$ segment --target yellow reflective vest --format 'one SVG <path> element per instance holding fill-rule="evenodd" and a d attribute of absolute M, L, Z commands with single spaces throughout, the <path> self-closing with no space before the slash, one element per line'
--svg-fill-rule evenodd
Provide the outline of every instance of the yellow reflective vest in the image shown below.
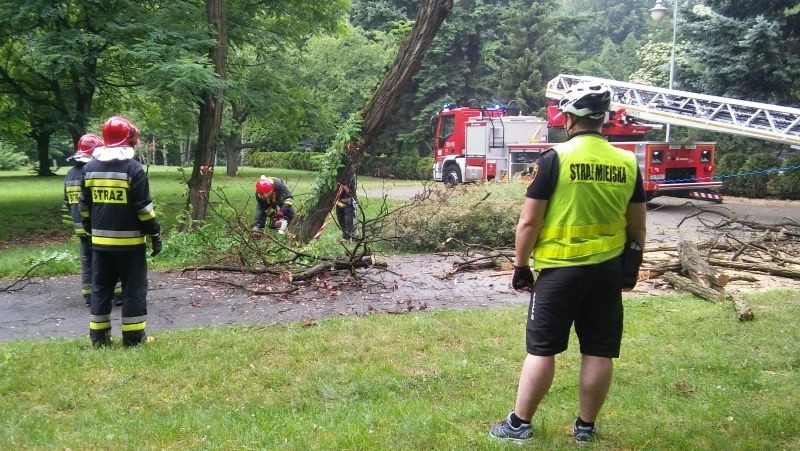
<path fill-rule="evenodd" d="M 631 152 L 614 147 L 602 136 L 594 134 L 577 135 L 566 142 L 555 146 L 559 164 L 558 179 L 548 205 L 544 220 L 533 253 L 534 264 L 537 269 L 586 265 L 604 262 L 621 254 L 626 240 L 626 221 L 625 214 L 635 186 L 637 173 L 636 156 Z"/>

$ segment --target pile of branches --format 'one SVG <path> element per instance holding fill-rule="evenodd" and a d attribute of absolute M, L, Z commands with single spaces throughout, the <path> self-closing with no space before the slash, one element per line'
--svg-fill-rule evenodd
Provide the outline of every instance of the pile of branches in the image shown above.
<path fill-rule="evenodd" d="M 699 236 L 707 237 L 699 242 L 681 241 L 676 244 L 654 245 L 648 242 L 639 278 L 640 283 L 649 282 L 657 286 L 666 284 L 680 291 L 686 291 L 712 302 L 731 302 L 740 321 L 752 320 L 754 316 L 741 291 L 726 289 L 727 284 L 732 281 L 745 281 L 758 282 L 758 275 L 765 275 L 796 280 L 800 279 L 800 260 L 794 256 L 800 255 L 800 223 L 785 217 L 777 223 L 766 223 L 755 221 L 747 217 L 738 217 L 730 210 L 692 205 L 696 210 L 681 221 L 678 228 L 686 221 L 693 218 L 700 223 Z M 446 243 L 457 245 L 459 251 L 449 254 L 454 257 L 453 268 L 442 276 L 449 278 L 462 271 L 478 270 L 494 268 L 510 273 L 514 252 L 512 248 L 492 248 L 451 239 Z"/>
<path fill-rule="evenodd" d="M 795 258 L 800 252 L 800 223 L 785 217 L 777 223 L 766 223 L 755 221 L 747 217 L 739 217 L 730 211 L 695 206 L 697 211 L 687 216 L 678 226 L 690 218 L 696 218 L 704 228 L 702 234 L 708 238 L 698 242 L 682 241 L 675 245 L 648 246 L 645 250 L 645 257 L 640 276 L 641 281 L 652 280 L 657 283 L 659 278 L 678 290 L 687 291 L 712 302 L 731 302 L 740 321 L 752 320 L 754 315 L 740 291 L 725 289 L 731 280 L 758 281 L 757 274 L 796 280 L 800 278 L 800 259 Z"/>
<path fill-rule="evenodd" d="M 230 254 L 224 263 L 186 267 L 181 270 L 180 274 L 204 283 L 238 289 L 257 295 L 278 295 L 291 293 L 306 285 L 324 285 L 332 290 L 345 283 L 359 285 L 372 282 L 361 269 L 370 268 L 391 272 L 386 262 L 377 258 L 375 248 L 405 239 L 387 234 L 390 223 L 396 218 L 425 207 L 427 201 L 433 194 L 433 189 L 425 189 L 409 201 L 390 209 L 385 193 L 376 213 L 367 217 L 363 209 L 358 208 L 357 232 L 353 238 L 339 240 L 337 249 L 315 249 L 315 243 L 304 243 L 296 239 L 295 230 L 291 226 L 286 234 L 279 234 L 271 229 L 262 234 L 252 234 L 248 206 L 236 206 L 228 197 L 223 189 L 219 188 L 214 191 L 221 202 L 210 204 L 211 211 L 226 224 L 223 239 L 231 241 Z M 322 227 L 341 229 L 332 212 Z M 324 283 L 319 280 L 323 278 L 327 279 Z"/>

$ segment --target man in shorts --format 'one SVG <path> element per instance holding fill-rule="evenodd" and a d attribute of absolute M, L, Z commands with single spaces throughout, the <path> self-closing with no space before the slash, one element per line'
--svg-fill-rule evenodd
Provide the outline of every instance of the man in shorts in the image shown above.
<path fill-rule="evenodd" d="M 579 412 L 572 429 L 576 442 L 587 442 L 595 438 L 595 421 L 611 386 L 614 358 L 619 357 L 623 323 L 622 291 L 633 287 L 637 279 L 646 229 L 646 199 L 640 171 L 634 153 L 613 147 L 600 133 L 610 106 L 611 90 L 604 85 L 589 82 L 577 84 L 567 90 L 559 104 L 560 112 L 565 115 L 565 129 L 569 139 L 543 154 L 532 167 L 532 177 L 516 231 L 513 289 L 531 292 L 526 329 L 526 358 L 522 367 L 514 410 L 501 422 L 491 427 L 490 435 L 519 443 L 533 438 L 531 419 L 550 387 L 555 374 L 555 356 L 567 349 L 570 329 L 574 323 L 582 355 L 579 379 Z M 531 257 L 540 276 L 535 281 L 530 265 Z"/>

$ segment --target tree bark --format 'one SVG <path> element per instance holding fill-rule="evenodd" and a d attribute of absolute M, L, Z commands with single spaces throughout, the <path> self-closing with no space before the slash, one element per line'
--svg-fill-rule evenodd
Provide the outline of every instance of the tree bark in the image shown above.
<path fill-rule="evenodd" d="M 237 176 L 239 164 L 239 159 L 241 152 L 241 148 L 237 146 L 241 140 L 241 134 L 238 132 L 232 132 L 226 136 L 223 141 L 226 154 L 226 175 L 232 177 Z"/>
<path fill-rule="evenodd" d="M 737 314 L 739 321 L 749 321 L 754 319 L 754 315 L 750 307 L 744 298 L 743 294 L 737 291 L 733 291 L 728 294 L 727 298 L 731 300 L 733 306 Z"/>
<path fill-rule="evenodd" d="M 361 112 L 363 122 L 360 145 L 350 145 L 347 149 L 349 158 L 337 178 L 339 184 L 347 184 L 355 174 L 355 170 L 367 149 L 371 148 L 387 120 L 393 112 L 401 96 L 408 86 L 413 76 L 417 71 L 439 28 L 453 7 L 453 0 L 423 0 L 411 32 L 401 47 L 393 64 L 367 105 Z M 297 238 L 304 243 L 314 237 L 323 224 L 334 203 L 337 186 L 332 189 L 323 189 L 315 205 L 309 206 L 305 216 L 299 223 Z"/>
<path fill-rule="evenodd" d="M 728 276 L 719 272 L 714 267 L 699 255 L 697 248 L 692 242 L 686 241 L 681 241 L 678 246 L 681 265 L 684 270 L 694 282 L 713 289 L 722 290 L 729 280 Z"/>
<path fill-rule="evenodd" d="M 38 166 L 37 176 L 50 176 L 55 174 L 50 170 L 49 148 L 51 134 L 49 132 L 35 131 L 33 135 L 36 142 L 39 167 Z"/>
<path fill-rule="evenodd" d="M 195 156 L 192 174 L 187 184 L 189 188 L 187 204 L 191 209 L 191 218 L 196 221 L 205 219 L 216 156 L 216 151 L 223 109 L 222 89 L 206 90 L 201 101 L 198 122 L 199 132 L 197 150 Z M 228 42 L 223 0 L 206 0 L 206 11 L 208 22 L 215 34 L 216 44 L 210 51 L 210 56 L 216 72 L 223 81 L 226 77 L 227 48 Z"/>
<path fill-rule="evenodd" d="M 715 259 L 709 259 L 709 263 L 713 265 L 752 272 L 766 273 L 771 275 L 795 279 L 800 279 L 800 271 L 794 269 L 763 263 L 749 263 L 737 262 Z"/>
<path fill-rule="evenodd" d="M 695 282 L 688 278 L 670 272 L 663 275 L 663 278 L 677 289 L 684 291 L 687 291 L 709 301 L 716 303 L 723 301 L 727 297 L 725 293 L 706 287 Z"/>

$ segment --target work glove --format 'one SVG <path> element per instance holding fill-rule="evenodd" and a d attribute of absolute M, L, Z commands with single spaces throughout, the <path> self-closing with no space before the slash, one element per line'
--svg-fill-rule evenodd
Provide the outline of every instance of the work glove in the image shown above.
<path fill-rule="evenodd" d="M 91 226 L 91 222 L 90 218 L 83 218 L 82 221 L 82 226 L 85 232 L 89 235 L 91 235 L 92 228 Z"/>
<path fill-rule="evenodd" d="M 153 235 L 155 236 L 151 236 L 151 241 L 152 251 L 150 255 L 152 257 L 154 257 L 160 253 L 162 249 L 163 244 L 161 238 L 157 235 Z"/>
<path fill-rule="evenodd" d="M 531 291 L 535 280 L 534 275 L 530 267 L 531 266 L 518 266 L 514 265 L 514 272 L 512 280 L 512 288 L 518 291 Z"/>
<path fill-rule="evenodd" d="M 638 280 L 639 271 L 643 258 L 643 248 L 641 244 L 635 241 L 631 240 L 627 241 L 622 255 L 623 273 L 622 280 L 623 278 L 622 289 L 629 290 L 634 288 Z"/>

